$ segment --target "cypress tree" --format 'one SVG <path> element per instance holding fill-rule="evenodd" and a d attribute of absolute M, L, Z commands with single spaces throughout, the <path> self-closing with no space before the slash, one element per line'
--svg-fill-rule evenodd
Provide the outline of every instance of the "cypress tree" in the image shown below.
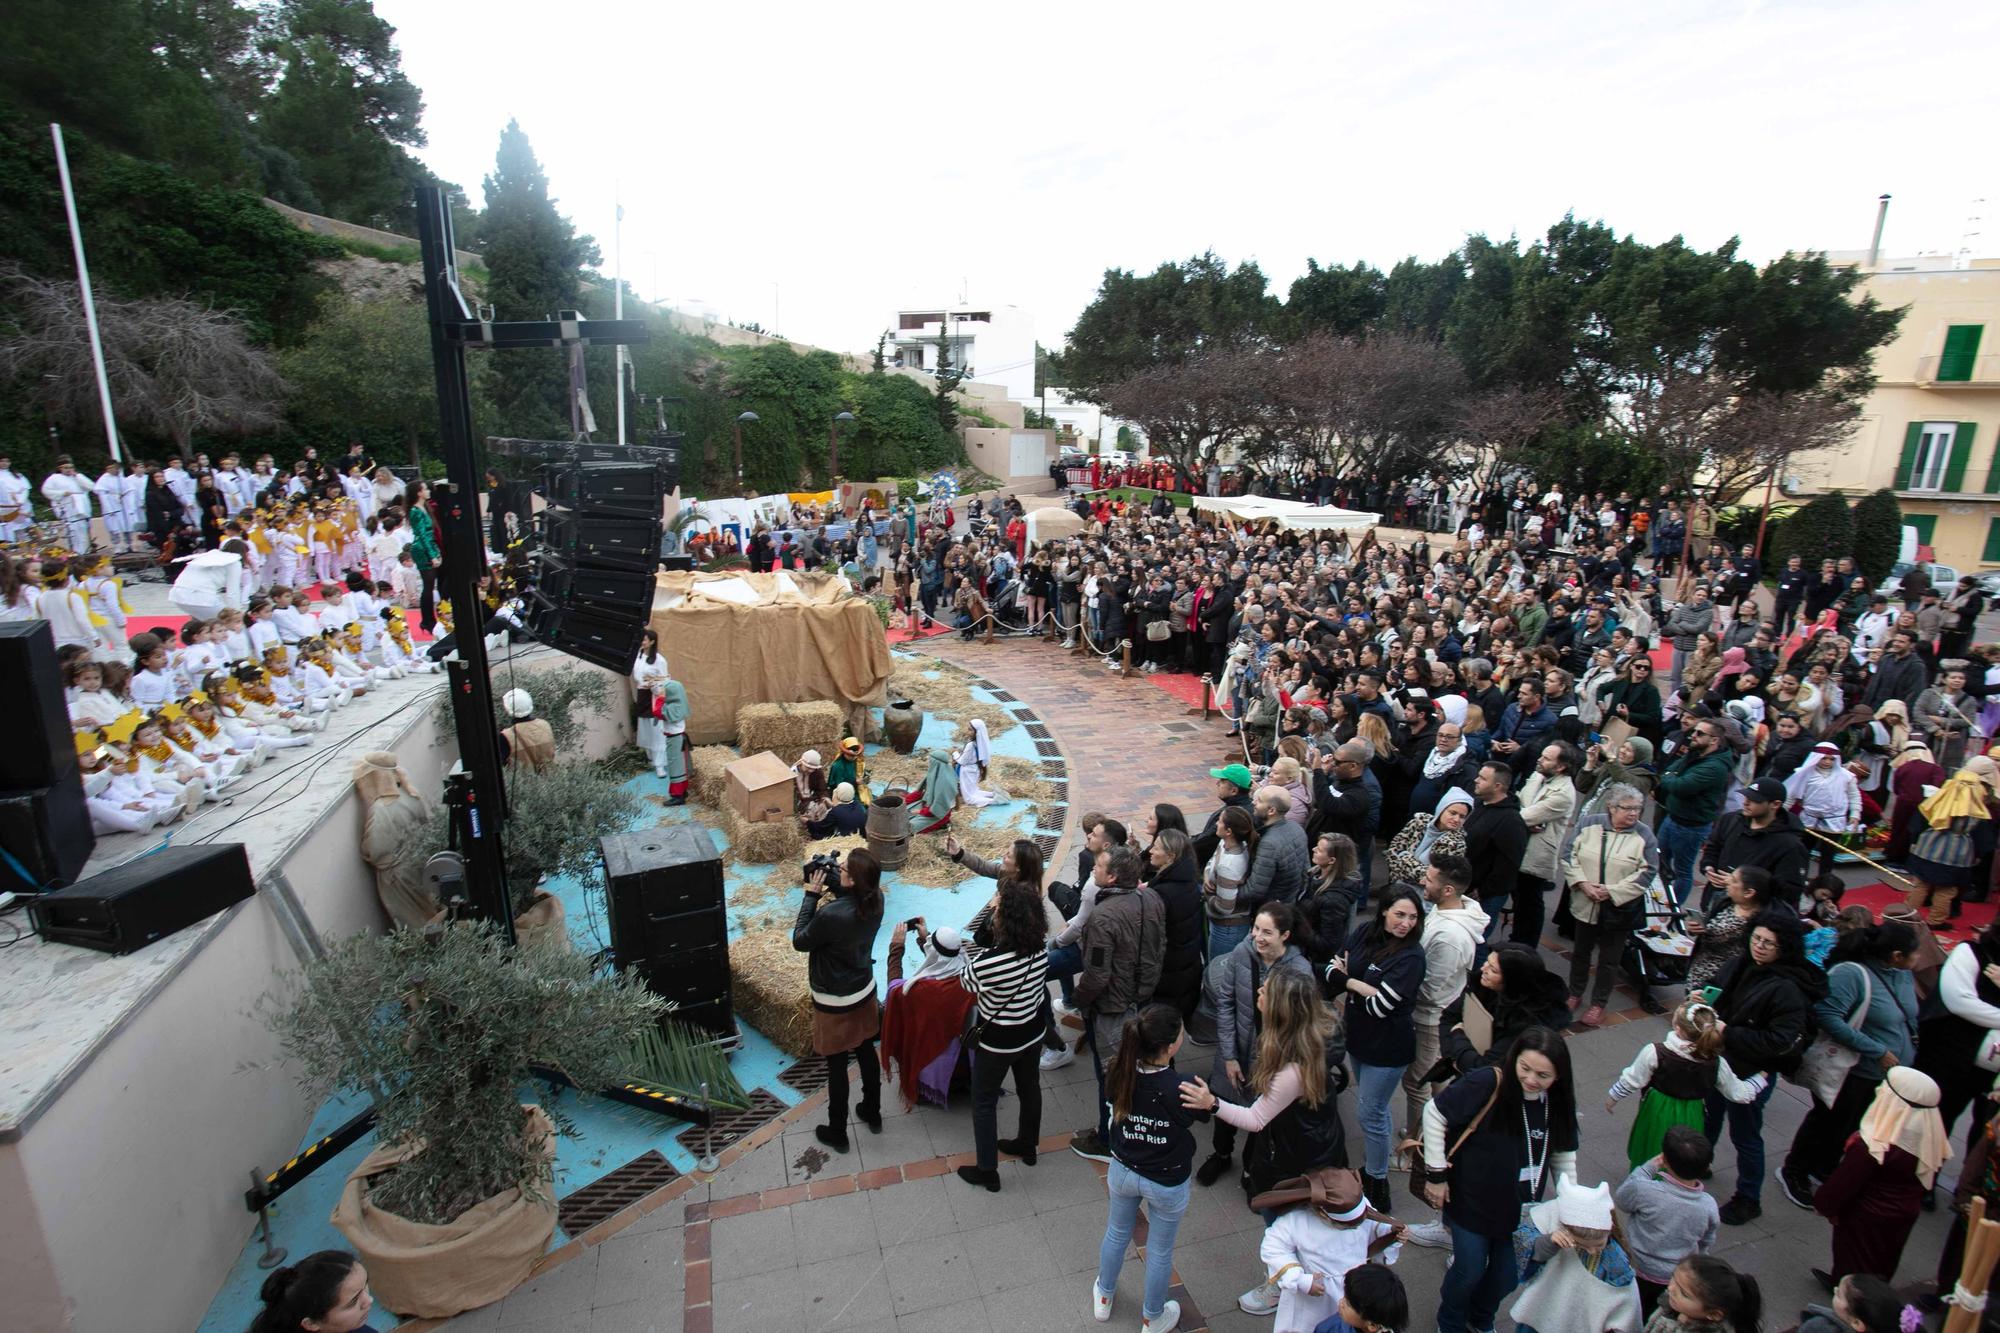
<path fill-rule="evenodd" d="M 1898 553 L 1903 523 L 1900 506 L 1891 491 L 1885 487 L 1859 499 L 1852 510 L 1853 530 L 1853 552 L 1859 569 L 1866 575 L 1871 586 L 1878 585 L 1889 573 Z"/>
<path fill-rule="evenodd" d="M 1773 541 L 1772 558 L 1774 566 L 1781 566 L 1791 554 L 1800 554 L 1808 566 L 1816 568 L 1820 560 L 1854 554 L 1854 520 L 1845 497 L 1837 492 L 1828 492 L 1817 497 L 1785 519 L 1780 525 Z"/>
<path fill-rule="evenodd" d="M 483 181 L 487 206 L 481 230 L 484 260 L 490 275 L 489 300 L 500 320 L 536 320 L 580 307 L 582 266 L 598 261 L 594 243 L 577 235 L 572 223 L 555 210 L 544 171 L 519 123 L 511 120 L 500 138 L 495 171 Z M 536 438 L 567 439 L 569 430 L 567 350 L 519 349 L 495 355 L 491 369 L 497 433 Z"/>

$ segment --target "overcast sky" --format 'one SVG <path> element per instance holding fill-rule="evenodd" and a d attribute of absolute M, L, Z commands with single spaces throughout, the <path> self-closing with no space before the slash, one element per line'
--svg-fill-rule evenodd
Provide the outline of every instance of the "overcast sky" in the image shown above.
<path fill-rule="evenodd" d="M 548 172 L 560 207 L 611 256 L 614 188 L 623 193 L 625 274 L 639 292 L 848 352 L 867 349 L 897 309 L 959 300 L 1029 309 L 1041 342 L 1058 344 L 1110 266 L 1142 271 L 1204 250 L 1261 264 L 1279 296 L 1306 265 L 1439 257 L 1470 232 L 1535 237 L 1568 210 L 1654 242 L 1678 233 L 1703 249 L 1740 235 L 1744 255 L 1761 262 L 1790 248 L 1865 248 L 1879 193 L 1893 193 L 1885 249 L 1999 254 L 2000 205 L 2000 5 L 1959 0 L 1797 0 L 1787 3 L 1534 0 L 1530 3 L 1048 4 L 876 6 L 375 0 L 398 30 L 406 70 L 426 96 L 427 163 L 479 199 L 503 123 L 518 117 Z"/>

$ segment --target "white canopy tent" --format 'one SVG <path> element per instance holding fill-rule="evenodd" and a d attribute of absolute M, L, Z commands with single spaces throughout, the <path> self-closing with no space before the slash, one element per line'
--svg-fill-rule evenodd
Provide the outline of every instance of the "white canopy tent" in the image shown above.
<path fill-rule="evenodd" d="M 1194 497 L 1194 506 L 1199 510 L 1220 515 L 1226 519 L 1246 523 L 1270 522 L 1283 529 L 1314 531 L 1359 531 L 1379 525 L 1382 517 L 1377 513 L 1351 510 L 1333 506 L 1315 506 L 1303 502 L 1262 496 L 1238 496 L 1234 497 Z"/>

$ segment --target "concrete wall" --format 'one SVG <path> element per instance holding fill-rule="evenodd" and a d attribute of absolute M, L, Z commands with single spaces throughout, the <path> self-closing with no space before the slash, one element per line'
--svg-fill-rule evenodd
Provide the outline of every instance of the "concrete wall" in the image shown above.
<path fill-rule="evenodd" d="M 1030 480 L 1046 476 L 1046 469 L 1056 456 L 1055 432 L 1044 430 L 1025 430 L 982 427 L 965 427 L 962 432 L 968 460 L 973 466 L 1005 483 Z M 1016 456 L 1027 451 L 1040 463 L 1035 468 L 1016 468 Z M 1015 447 L 1017 442 L 1023 447 L 1019 451 Z"/>
<path fill-rule="evenodd" d="M 180 970 L 107 1041 L 20 1140 L 0 1146 L 0 1288 L 8 1292 L 8 1326 L 36 1330 L 188 1329 L 198 1325 L 254 1227 L 241 1202 L 252 1166 L 268 1170 L 294 1153 L 323 1097 L 300 1087 L 254 1007 L 298 961 L 262 894 L 237 906 Z M 316 930 L 327 940 L 386 926 L 370 870 L 357 854 L 362 809 L 349 788 L 278 863 Z M 455 740 L 435 728 L 429 700 L 414 705 L 402 736 L 378 742 L 396 752 L 418 790 L 435 794 L 456 754 Z M 608 753 L 631 739 L 630 691 L 623 678 L 606 672 L 611 687 L 607 714 L 587 721 L 584 748 L 591 756 Z M 538 654 L 534 664 L 597 670 L 550 654 Z M 328 768 L 346 774 L 358 753 L 329 760 Z"/>

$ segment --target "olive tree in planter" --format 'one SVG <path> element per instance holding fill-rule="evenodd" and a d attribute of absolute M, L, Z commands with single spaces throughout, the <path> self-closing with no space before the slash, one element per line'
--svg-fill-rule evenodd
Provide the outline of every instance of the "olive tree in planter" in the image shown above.
<path fill-rule="evenodd" d="M 556 1221 L 552 1166 L 553 1135 L 574 1132 L 559 1103 L 525 1107 L 520 1100 L 537 1067 L 556 1068 L 580 1088 L 604 1087 L 629 1067 L 629 1054 L 666 1007 L 632 976 L 594 975 L 590 958 L 564 949 L 509 949 L 491 926 L 464 924 L 352 937 L 302 969 L 285 991 L 266 998 L 264 1013 L 308 1087 L 359 1091 L 374 1098 L 379 1146 L 350 1176 L 332 1219 L 366 1263 L 376 1296 L 398 1314 L 442 1318 L 498 1299 L 517 1286 L 549 1243 Z"/>

